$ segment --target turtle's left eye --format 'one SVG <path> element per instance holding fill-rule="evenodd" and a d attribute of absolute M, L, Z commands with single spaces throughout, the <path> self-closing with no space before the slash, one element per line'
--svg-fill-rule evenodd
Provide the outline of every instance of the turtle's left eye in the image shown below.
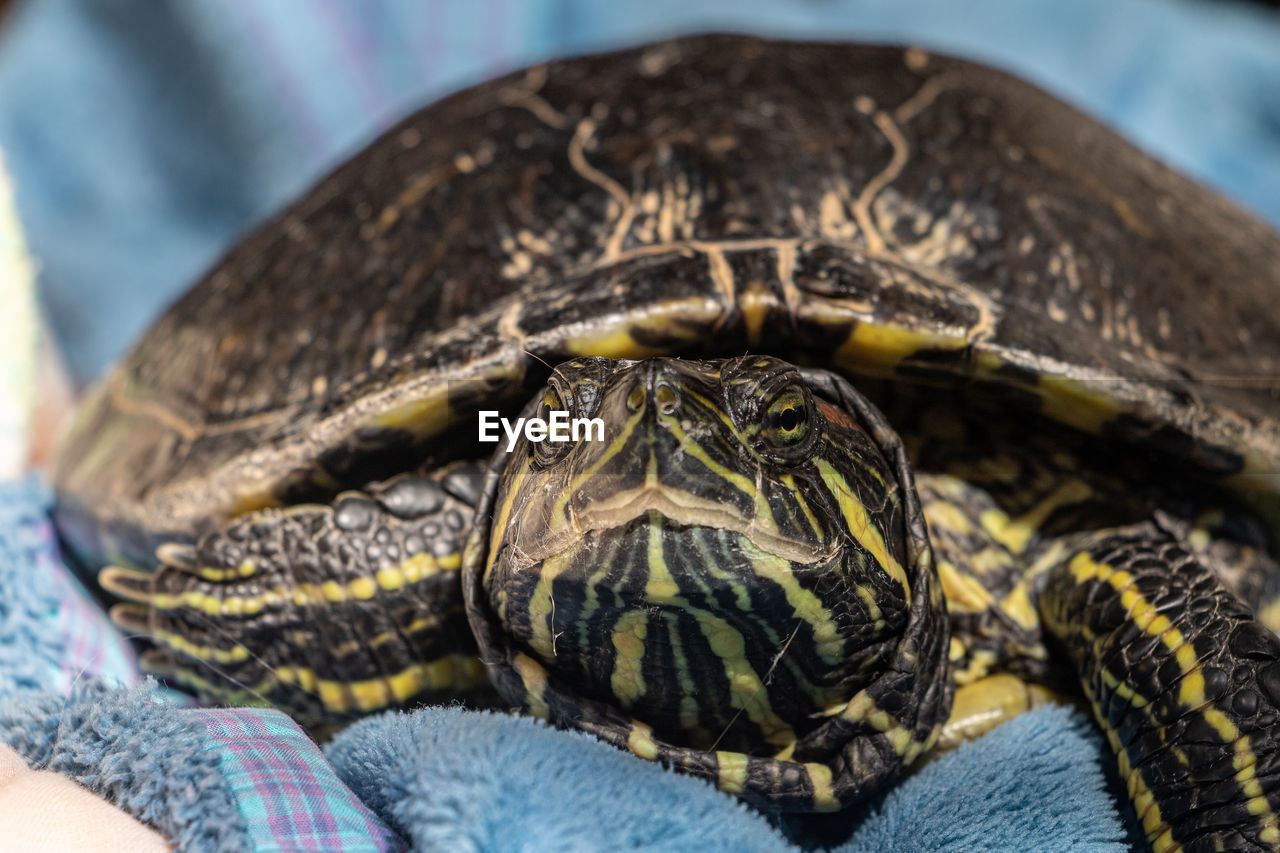
<path fill-rule="evenodd" d="M 762 426 L 765 437 L 774 445 L 780 447 L 791 447 L 803 441 L 808 434 L 810 421 L 808 403 L 805 395 L 798 389 L 792 388 L 784 391 L 771 402 L 766 409 Z"/>
<path fill-rule="evenodd" d="M 531 443 L 535 464 L 545 467 L 553 464 L 565 455 L 574 443 L 568 440 L 554 440 L 549 436 L 540 442 Z M 552 412 L 567 412 L 569 417 L 573 416 L 572 407 L 554 387 L 548 387 L 535 415 L 545 424 L 552 425 Z"/>

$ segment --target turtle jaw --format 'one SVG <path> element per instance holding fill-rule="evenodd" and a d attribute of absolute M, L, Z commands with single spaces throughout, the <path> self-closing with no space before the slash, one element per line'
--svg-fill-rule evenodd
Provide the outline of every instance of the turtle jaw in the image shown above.
<path fill-rule="evenodd" d="M 886 643 L 901 626 L 905 616 L 888 604 L 878 620 L 870 618 L 859 597 L 820 596 L 827 583 L 846 575 L 852 561 L 842 548 L 812 561 L 795 562 L 761 548 L 745 534 L 718 526 L 686 525 L 655 510 L 646 510 L 621 523 L 587 531 L 558 553 L 527 563 L 509 549 L 491 569 L 492 595 L 508 641 L 545 667 L 550 679 L 596 701 L 613 704 L 650 727 L 666 742 L 697 749 L 718 749 L 770 756 L 792 749 L 798 738 L 813 730 L 831 709 L 841 707 L 877 672 Z"/>
<path fill-rule="evenodd" d="M 526 567 L 577 550 L 584 536 L 606 537 L 646 518 L 651 525 L 658 519 L 671 528 L 723 530 L 741 537 L 760 553 L 798 564 L 813 564 L 831 560 L 841 548 L 841 541 L 834 537 L 794 537 L 759 516 L 745 517 L 726 506 L 685 492 L 656 486 L 621 491 L 584 503 L 582 509 L 574 511 L 558 536 L 545 531 L 540 536 L 522 536 L 524 524 L 514 533 L 513 540 L 531 543 L 515 549 L 519 556 L 515 559 L 517 567 Z M 575 495 L 571 503 L 576 507 L 581 496 Z"/>

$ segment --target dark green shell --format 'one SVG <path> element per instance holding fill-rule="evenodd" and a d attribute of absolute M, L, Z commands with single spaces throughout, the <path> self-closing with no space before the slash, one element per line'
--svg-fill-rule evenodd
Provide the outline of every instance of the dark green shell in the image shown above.
<path fill-rule="evenodd" d="M 854 372 L 987 386 L 1078 427 L 1155 443 L 1247 487 L 1273 488 L 1280 461 L 1274 376 L 1280 375 L 1280 240 L 1258 220 L 1146 156 L 1094 121 L 1026 84 L 970 63 L 898 48 L 706 37 L 544 65 L 463 92 L 409 117 L 236 248 L 159 320 L 83 409 L 55 470 L 63 530 L 87 562 L 146 558 L 159 539 L 188 539 L 247 509 L 284 503 L 386 473 L 385 456 L 409 445 L 448 455 L 432 438 L 451 427 L 473 436 L 476 408 L 519 398 L 557 362 L 574 355 L 724 354 L 751 349 Z"/>

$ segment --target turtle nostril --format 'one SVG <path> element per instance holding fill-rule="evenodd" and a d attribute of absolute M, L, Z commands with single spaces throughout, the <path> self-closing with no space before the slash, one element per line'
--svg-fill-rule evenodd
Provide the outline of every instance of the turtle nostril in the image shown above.
<path fill-rule="evenodd" d="M 678 396 L 675 390 L 668 384 L 664 382 L 660 382 L 656 387 L 654 393 L 654 398 L 659 412 L 665 415 L 669 415 L 675 412 L 678 406 Z"/>
<path fill-rule="evenodd" d="M 629 394 L 626 400 L 626 404 L 629 411 L 634 412 L 640 411 L 643 406 L 646 394 L 643 386 L 637 385 Z"/>

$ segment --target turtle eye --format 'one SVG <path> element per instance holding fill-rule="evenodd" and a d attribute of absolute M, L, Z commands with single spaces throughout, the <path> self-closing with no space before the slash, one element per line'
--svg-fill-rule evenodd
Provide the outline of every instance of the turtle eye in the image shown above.
<path fill-rule="evenodd" d="M 777 395 L 766 409 L 762 425 L 762 432 L 770 443 L 778 447 L 792 447 L 803 441 L 809 433 L 810 416 L 807 398 L 800 389 L 790 388 Z"/>
<path fill-rule="evenodd" d="M 544 467 L 552 465 L 566 454 L 574 443 L 555 429 L 561 423 L 552 416 L 556 413 L 566 413 L 559 418 L 566 426 L 572 417 L 572 406 L 567 403 L 556 387 L 552 386 L 547 388 L 542 400 L 538 407 L 536 415 L 547 427 L 546 437 L 538 442 L 531 442 L 533 459 L 537 465 Z"/>

